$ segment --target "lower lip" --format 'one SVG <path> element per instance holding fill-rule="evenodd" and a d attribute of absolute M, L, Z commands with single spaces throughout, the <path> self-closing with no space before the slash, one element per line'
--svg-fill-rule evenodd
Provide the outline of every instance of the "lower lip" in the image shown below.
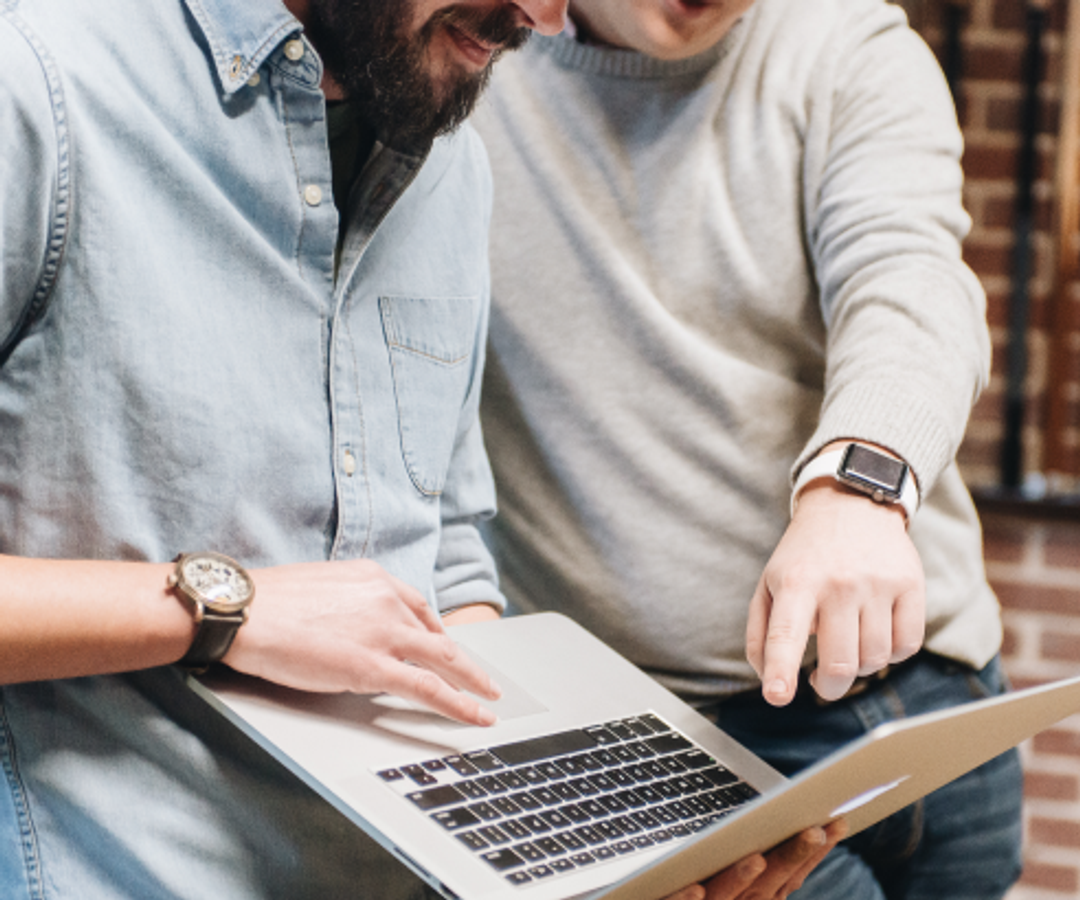
<path fill-rule="evenodd" d="M 667 0 L 667 4 L 673 11 L 682 16 L 687 17 L 694 17 L 705 13 L 713 9 L 715 4 L 707 2 L 685 2 L 685 0 Z"/>
<path fill-rule="evenodd" d="M 447 32 L 460 52 L 473 65 L 478 68 L 484 68 L 489 64 L 494 54 L 494 50 L 481 45 L 453 26 L 448 26 Z"/>

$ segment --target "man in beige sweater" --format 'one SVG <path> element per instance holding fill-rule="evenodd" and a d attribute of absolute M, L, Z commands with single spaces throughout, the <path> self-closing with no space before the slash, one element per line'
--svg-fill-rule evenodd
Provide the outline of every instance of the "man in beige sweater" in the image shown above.
<path fill-rule="evenodd" d="M 989 343 L 981 287 L 961 261 L 960 242 L 969 224 L 961 205 L 960 135 L 941 72 L 898 8 L 879 0 L 769 0 L 704 3 L 685 0 L 571 0 L 574 34 L 538 39 L 500 70 L 476 121 L 490 151 L 495 177 L 492 326 L 482 420 L 499 490 L 500 512 L 490 533 L 507 597 L 522 610 L 553 608 L 572 615 L 786 773 L 795 772 L 882 721 L 1001 691 L 999 610 L 982 568 L 979 522 L 954 461 L 972 403 L 989 375 Z M 988 898 L 1001 896 L 1018 874 L 1020 781 L 1016 755 L 1011 753 L 836 849 L 797 896 L 815 898 Z"/>

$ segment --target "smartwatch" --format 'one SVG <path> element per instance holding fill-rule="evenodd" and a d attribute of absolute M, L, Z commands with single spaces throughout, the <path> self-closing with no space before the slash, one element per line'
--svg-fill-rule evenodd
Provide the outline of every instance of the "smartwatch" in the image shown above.
<path fill-rule="evenodd" d="M 254 583 L 251 577 L 237 562 L 221 554 L 209 552 L 182 554 L 176 559 L 176 567 L 167 580 L 168 587 L 176 591 L 191 606 L 197 630 L 190 648 L 178 664 L 194 670 L 204 670 L 222 658 L 228 651 L 239 628 L 247 619 L 247 609 L 254 597 Z"/>
<path fill-rule="evenodd" d="M 919 505 L 918 490 L 908 465 L 901 460 L 863 444 L 852 442 L 843 447 L 822 453 L 807 463 L 800 472 L 792 492 L 791 510 L 793 515 L 801 490 L 814 479 L 830 477 L 850 488 L 866 495 L 876 503 L 900 505 L 909 524 Z"/>

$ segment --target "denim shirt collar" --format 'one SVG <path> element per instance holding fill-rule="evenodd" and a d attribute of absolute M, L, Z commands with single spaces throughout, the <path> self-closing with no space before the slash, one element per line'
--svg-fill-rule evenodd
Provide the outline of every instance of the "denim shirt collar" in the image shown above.
<path fill-rule="evenodd" d="M 301 24 L 279 0 L 183 0 L 201 29 L 212 54 L 213 62 L 223 89 L 229 95 L 241 89 L 286 37 L 302 30 Z"/>

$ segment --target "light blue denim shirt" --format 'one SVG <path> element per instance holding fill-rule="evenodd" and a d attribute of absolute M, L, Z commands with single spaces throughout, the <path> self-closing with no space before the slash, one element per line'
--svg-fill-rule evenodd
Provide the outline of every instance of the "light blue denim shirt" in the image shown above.
<path fill-rule="evenodd" d="M 469 128 L 436 143 L 425 159 L 377 148 L 352 196 L 338 278 L 333 269 L 339 217 L 332 196 L 320 62 L 280 0 L 0 0 L 0 359 L 0 552 L 25 556 L 166 561 L 182 551 L 213 548 L 254 566 L 337 558 L 370 557 L 425 593 L 441 610 L 476 601 L 503 602 L 476 527 L 495 504 L 476 414 L 489 295 L 485 252 L 491 187 L 483 148 Z M 289 878 L 302 870 L 305 851 L 290 843 L 305 821 L 290 805 L 285 828 L 271 785 L 180 691 L 172 669 L 136 675 L 10 687 L 0 693 L 0 753 L 8 789 L 0 792 L 0 896 L 203 897 L 305 896 Z M 189 825 L 199 830 L 194 851 L 161 857 L 155 847 Z M 214 869 L 195 877 L 189 859 L 205 842 L 216 847 Z M 268 834 L 280 844 L 289 874 L 265 870 Z"/>

